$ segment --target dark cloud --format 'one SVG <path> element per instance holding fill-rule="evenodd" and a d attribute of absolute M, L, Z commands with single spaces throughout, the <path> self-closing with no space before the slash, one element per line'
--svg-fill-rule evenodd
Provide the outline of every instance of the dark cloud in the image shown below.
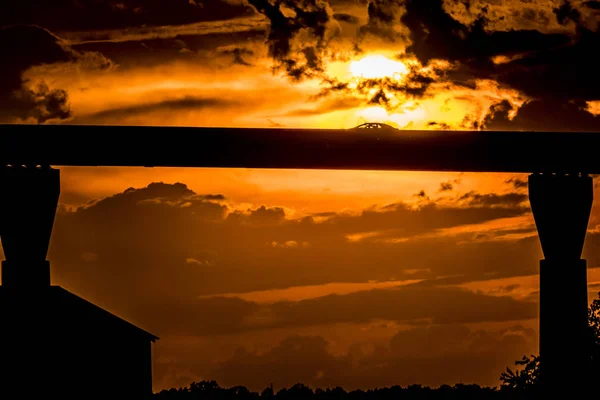
<path fill-rule="evenodd" d="M 551 97 L 541 100 L 532 101 L 523 105 L 513 119 L 509 119 L 509 112 L 514 110 L 507 100 L 491 106 L 483 125 L 486 129 L 495 130 L 553 131 L 562 131 L 566 132 L 581 131 L 600 132 L 600 117 L 586 111 L 587 106 L 584 102 L 572 101 L 564 101 L 560 98 Z"/>
<path fill-rule="evenodd" d="M 201 111 L 209 109 L 232 107 L 240 103 L 220 98 L 207 98 L 190 96 L 186 96 L 181 98 L 165 100 L 152 103 L 140 104 L 105 110 L 89 115 L 81 115 L 75 118 L 73 123 L 91 123 L 118 124 L 130 118 L 134 118 L 159 112 L 182 111 Z"/>
<path fill-rule="evenodd" d="M 258 208 L 253 210 L 249 210 L 250 212 L 248 216 L 248 222 L 253 223 L 261 224 L 270 223 L 275 223 L 282 222 L 285 217 L 285 210 L 280 207 L 267 207 L 263 205 Z"/>
<path fill-rule="evenodd" d="M 534 226 L 530 226 L 523 228 L 507 229 L 503 229 L 487 232 L 483 232 L 477 233 L 473 235 L 473 240 L 479 240 L 477 241 L 486 240 L 492 240 L 504 237 L 510 237 L 511 235 L 524 236 L 534 236 L 537 232 Z"/>
<path fill-rule="evenodd" d="M 415 67 L 413 67 L 405 78 L 399 81 L 389 77 L 374 79 L 363 79 L 359 81 L 356 90 L 360 93 L 365 94 L 371 92 L 374 88 L 378 91 L 370 98 L 368 103 L 372 105 L 379 105 L 383 106 L 387 109 L 394 109 L 391 96 L 401 96 L 402 100 L 406 99 L 423 98 L 430 85 L 436 82 L 437 77 L 433 74 L 424 72 Z"/>
<path fill-rule="evenodd" d="M 451 130 L 452 128 L 449 124 L 441 122 L 431 121 L 429 122 L 428 122 L 427 126 L 433 129 L 442 130 Z"/>
<path fill-rule="evenodd" d="M 498 103 L 494 104 L 490 106 L 486 114 L 482 123 L 481 122 L 482 127 L 487 128 L 494 130 L 502 123 L 504 123 L 507 130 L 510 130 L 510 126 L 512 126 L 512 122 L 509 116 L 509 112 L 513 111 L 513 107 L 511 103 L 507 100 L 503 100 Z M 479 126 L 474 127 L 478 128 Z"/>
<path fill-rule="evenodd" d="M 435 0 L 424 2 L 409 0 L 405 2 L 406 12 L 402 15 L 401 20 L 410 30 L 409 38 L 412 42 L 406 51 L 415 54 L 424 64 L 433 59 L 444 59 L 452 62 L 459 61 L 464 63 L 473 68 L 481 68 L 491 64 L 490 58 L 495 55 L 511 55 L 525 52 L 546 50 L 570 43 L 570 38 L 560 34 L 552 34 L 546 35 L 534 30 L 492 31 L 487 30 L 488 19 L 485 10 L 468 26 L 453 18 L 445 9 L 442 0 Z"/>
<path fill-rule="evenodd" d="M 359 23 L 359 18 L 351 14 L 343 13 L 334 13 L 333 17 L 338 21 L 345 22 L 350 24 L 354 24 L 354 25 Z"/>
<path fill-rule="evenodd" d="M 35 26 L 16 26 L 0 27 L 0 47 L 2 50 L 3 57 L 7 62 L 2 62 L 2 71 L 0 83 L 0 90 L 3 94 L 15 91 L 21 88 L 21 74 L 30 67 L 36 65 L 57 63 L 58 62 L 65 62 L 74 60 L 76 56 L 60 38 L 43 28 Z"/>
<path fill-rule="evenodd" d="M 471 323 L 529 319 L 537 316 L 537 304 L 521 302 L 510 297 L 490 296 L 456 288 L 448 287 L 417 284 L 395 289 L 374 290 L 344 295 L 332 295 L 294 303 L 288 302 L 277 303 L 271 307 L 275 324 L 294 326 L 319 325 L 340 322 L 349 322 L 356 323 L 377 320 L 388 320 L 400 322 L 427 320 L 437 324 Z M 437 299 L 445 299 L 442 303 Z"/>
<path fill-rule="evenodd" d="M 426 201 L 418 208 L 404 203 L 397 203 L 388 205 L 380 209 L 365 210 L 358 216 L 339 215 L 327 221 L 313 226 L 313 234 L 320 234 L 332 233 L 336 231 L 347 234 L 378 231 L 383 231 L 387 232 L 383 237 L 389 236 L 399 238 L 408 238 L 430 232 L 463 225 L 480 223 L 491 220 L 523 215 L 529 212 L 528 205 L 522 203 L 527 197 L 519 193 L 495 194 L 481 194 L 474 192 L 459 196 L 454 204 L 446 206 L 437 204 L 429 199 L 425 191 L 421 191 L 414 195 Z M 383 236 L 372 236 L 377 240 Z"/>
<path fill-rule="evenodd" d="M 60 39 L 45 29 L 33 26 L 12 26 L 0 28 L 0 50 L 5 61 L 0 68 L 0 117 L 25 119 L 32 118 L 41 123 L 54 118 L 62 119 L 70 116 L 67 93 L 62 90 L 50 90 L 46 84 L 31 88 L 23 88 L 22 74 L 32 66 L 52 63 L 72 61 L 76 56 Z"/>
<path fill-rule="evenodd" d="M 412 196 L 417 197 L 423 199 L 429 199 L 429 198 L 424 190 L 422 190 Z"/>
<path fill-rule="evenodd" d="M 507 184 L 511 184 L 515 190 L 525 189 L 528 188 L 528 182 L 524 180 L 518 178 L 512 177 L 506 181 Z"/>
<path fill-rule="evenodd" d="M 57 32 L 76 30 L 95 30 L 117 28 L 127 28 L 139 26 L 159 26 L 185 24 L 206 21 L 224 20 L 251 15 L 253 10 L 241 2 L 218 0 L 205 1 L 183 0 L 133 0 L 113 1 L 81 0 L 77 1 L 65 0 L 58 0 L 50 2 L 39 0 L 25 0 L 9 4 L 5 3 L 0 9 L 0 25 L 19 23 L 20 24 L 36 24 Z"/>
<path fill-rule="evenodd" d="M 270 119 L 267 119 L 268 124 L 269 122 L 269 127 L 273 128 L 277 128 L 286 127 L 286 125 L 279 123 Z"/>
<path fill-rule="evenodd" d="M 263 354 L 240 347 L 234 355 L 211 373 L 219 382 L 241 384 L 245 381 L 250 389 L 260 390 L 270 386 L 272 382 L 277 382 L 277 388 L 290 387 L 300 382 L 314 387 L 322 383 L 323 379 L 318 376 L 327 373 L 327 380 L 340 378 L 342 371 L 349 372 L 352 366 L 351 360 L 346 357 L 337 357 L 329 353 L 327 341 L 323 337 L 317 336 L 296 336 L 288 337 Z M 294 364 L 294 368 L 289 367 Z"/>
<path fill-rule="evenodd" d="M 584 1 L 582 4 L 586 7 L 596 10 L 600 10 L 600 1 Z"/>
<path fill-rule="evenodd" d="M 465 201 L 469 206 L 508 207 L 517 207 L 528 201 L 528 195 L 521 193 L 493 194 L 481 194 L 474 192 L 469 192 L 459 197 L 459 201 Z"/>
<path fill-rule="evenodd" d="M 569 21 L 579 22 L 581 15 L 580 11 L 571 4 L 571 1 L 567 0 L 563 0 L 562 4 L 553 10 L 556 16 L 558 23 L 562 25 L 566 25 Z"/>
<path fill-rule="evenodd" d="M 38 26 L 22 25 L 13 25 L 0 28 L 0 50 L 5 61 L 0 68 L 0 119 L 11 121 L 16 120 L 32 120 L 41 123 L 51 120 L 59 120 L 69 118 L 71 114 L 67 92 L 60 88 L 51 88 L 43 81 L 34 83 L 24 79 L 23 75 L 29 68 L 60 63 L 75 63 L 80 62 L 88 68 L 97 69 L 106 69 L 111 66 L 111 62 L 99 54 L 81 53 L 72 49 L 61 39 L 47 30 Z"/>
<path fill-rule="evenodd" d="M 524 92 L 528 95 L 538 99 L 552 99 L 561 100 L 563 104 L 571 101 L 596 100 L 600 87 L 600 78 L 597 73 L 596 68 L 589 63 L 589 57 L 600 44 L 600 34 L 580 27 L 575 38 L 570 38 L 570 43 L 540 52 L 533 53 L 500 66 L 496 68 L 498 80 Z"/>
<path fill-rule="evenodd" d="M 251 49 L 239 47 L 227 47 L 223 48 L 216 49 L 218 53 L 231 56 L 233 59 L 233 64 L 248 66 L 253 65 L 246 61 L 244 57 L 248 56 L 252 56 L 255 54 Z"/>
<path fill-rule="evenodd" d="M 223 195 L 221 194 L 211 195 L 213 194 L 210 194 L 206 195 L 200 195 L 199 197 L 206 200 L 221 201 L 227 200 L 225 199 L 227 198 Z"/>
<path fill-rule="evenodd" d="M 269 32 L 267 36 L 267 44 L 270 56 L 275 63 L 274 70 L 283 70 L 288 77 L 294 81 L 321 75 L 324 70 L 323 59 L 326 54 L 328 42 L 335 36 L 337 27 L 332 10 L 327 1 L 323 0 L 305 0 L 297 1 L 287 0 L 279 1 L 273 4 L 268 0 L 247 0 L 259 13 L 264 15 L 270 22 Z M 311 37 L 299 39 L 298 35 L 305 30 Z"/>
<path fill-rule="evenodd" d="M 388 40 L 394 42 L 399 36 L 397 29 L 400 19 L 400 17 L 404 11 L 404 6 L 401 1 L 389 0 L 372 0 L 368 2 L 367 10 L 368 14 L 368 21 L 366 25 L 361 26 L 359 32 L 361 36 L 371 34 Z"/>
<path fill-rule="evenodd" d="M 452 182 L 443 182 L 440 184 L 440 188 L 439 191 L 441 192 L 445 192 L 452 191 L 454 187 Z"/>
<path fill-rule="evenodd" d="M 134 208 L 141 203 L 153 200 L 171 200 L 182 201 L 195 194 L 192 190 L 188 189 L 187 186 L 181 183 L 167 184 L 159 182 L 149 184 L 146 188 L 138 189 L 131 187 L 127 189 L 122 193 L 96 201 L 93 204 L 79 207 L 78 212 L 88 215 L 91 213 L 99 212 L 100 213 L 109 211 L 115 207 L 132 207 Z"/>
<path fill-rule="evenodd" d="M 146 67 L 179 61 L 183 61 L 205 66 L 213 63 L 216 55 L 226 55 L 236 60 L 236 53 L 245 62 L 247 57 L 253 52 L 249 45 L 254 44 L 260 45 L 264 39 L 265 29 L 259 26 L 232 32 L 228 31 L 207 33 L 175 33 L 167 37 L 159 37 L 155 34 L 142 32 L 124 40 L 119 39 L 119 33 L 115 34 L 115 38 L 109 38 L 102 40 L 80 41 L 72 47 L 81 51 L 92 51 L 99 52 L 117 63 L 123 68 Z"/>
<path fill-rule="evenodd" d="M 119 194 L 99 200 L 87 205 L 78 208 L 76 213 L 89 222 L 97 222 L 102 215 L 115 208 L 128 209 L 127 218 L 132 221 L 145 215 L 150 215 L 158 210 L 165 209 L 171 210 L 175 218 L 178 213 L 186 214 L 184 209 L 188 207 L 194 208 L 193 215 L 195 220 L 222 220 L 225 216 L 226 207 L 220 203 L 225 199 L 222 194 L 210 195 L 197 195 L 184 184 L 180 183 L 170 184 L 160 183 L 152 183 L 146 187 L 141 189 L 130 188 Z"/>
<path fill-rule="evenodd" d="M 198 336 L 228 335 L 254 331 L 264 331 L 287 328 L 302 328 L 335 324 L 366 324 L 376 321 L 390 321 L 412 325 L 419 325 L 423 322 L 445 325 L 528 320 L 537 317 L 537 303 L 533 301 L 519 301 L 505 294 L 491 296 L 455 287 L 432 284 L 416 284 L 392 289 L 377 289 L 342 295 L 332 295 L 294 302 L 283 301 L 272 304 L 261 304 L 236 298 L 229 298 L 217 296 L 199 299 L 149 299 L 142 304 L 134 304 L 130 311 L 136 320 L 144 320 L 145 324 L 163 335 Z"/>
<path fill-rule="evenodd" d="M 135 304 L 129 312 L 135 320 L 144 321 L 144 326 L 148 326 L 150 330 L 161 331 L 163 336 L 198 336 L 229 335 L 244 332 L 249 330 L 246 324 L 246 319 L 250 316 L 260 312 L 261 308 L 258 304 L 235 298 L 217 297 L 206 299 L 170 298 L 161 296 L 160 298 L 151 298 L 141 304 Z"/>
<path fill-rule="evenodd" d="M 416 383 L 433 387 L 448 384 L 477 382 L 483 385 L 497 386 L 499 373 L 521 356 L 533 350 L 537 343 L 534 331 L 518 325 L 495 331 L 473 329 L 463 325 L 446 325 L 415 328 L 398 332 L 388 344 L 380 343 L 370 346 L 373 350 L 367 351 L 358 344 L 343 354 L 332 354 L 329 342 L 320 336 L 289 336 L 264 353 L 240 347 L 234 355 L 208 374 L 225 385 L 242 384 L 258 392 L 273 382 L 277 383 L 276 388 L 293 386 L 299 381 L 311 387 L 343 387 L 348 390 L 382 387 L 396 385 L 407 386 Z M 448 368 L 449 363 L 457 368 Z"/>
<path fill-rule="evenodd" d="M 50 89 L 46 84 L 42 83 L 33 88 L 22 89 L 13 93 L 10 101 L 11 105 L 3 111 L 8 111 L 9 115 L 25 121 L 32 119 L 40 124 L 52 120 L 62 120 L 67 119 L 72 116 L 68 100 L 68 93 L 62 89 Z"/>
<path fill-rule="evenodd" d="M 492 79 L 523 92 L 528 96 L 541 101 L 546 109 L 544 116 L 536 115 L 536 119 L 529 122 L 518 119 L 513 120 L 505 119 L 506 124 L 521 129 L 527 129 L 531 126 L 553 125 L 547 118 L 559 120 L 548 109 L 570 108 L 574 111 L 582 106 L 585 100 L 594 100 L 600 91 L 600 77 L 594 64 L 589 62 L 589 57 L 600 45 L 600 34 L 588 27 L 581 17 L 581 12 L 571 3 L 566 1 L 555 9 L 555 17 L 560 24 L 575 24 L 574 33 L 542 33 L 536 30 L 521 30 L 493 31 L 488 28 L 490 21 L 486 8 L 468 25 L 453 18 L 445 9 L 442 0 L 422 1 L 405 1 L 406 12 L 400 19 L 410 29 L 408 51 L 424 63 L 434 59 L 442 59 L 452 62 L 456 67 L 451 76 L 457 83 L 466 82 L 470 78 L 481 78 Z M 571 116 L 569 122 L 576 121 L 571 126 L 572 131 L 584 126 L 589 129 L 591 125 L 597 126 L 598 122 L 585 118 L 586 122 L 577 122 L 577 117 Z M 506 104 L 499 104 L 497 110 L 490 110 L 491 115 L 498 113 L 502 115 Z M 493 63 L 492 58 L 499 55 L 507 57 L 503 62 Z"/>
<path fill-rule="evenodd" d="M 518 203 L 520 197 L 508 194 L 495 196 L 472 193 L 462 199 L 446 199 L 446 206 L 424 198 L 418 207 L 401 203 L 365 210 L 358 215 L 332 214 L 324 218 L 320 215 L 289 219 L 284 208 L 264 206 L 247 210 L 231 209 L 221 195 L 199 196 L 183 185 L 156 184 L 143 189 L 133 189 L 73 211 L 63 210 L 57 216 L 50 252 L 54 276 L 60 282 L 116 306 L 125 299 L 129 302 L 133 291 L 155 291 L 173 296 L 191 297 L 228 292 L 240 292 L 339 282 L 398 279 L 409 269 L 431 269 L 421 277 L 430 278 L 445 275 L 462 275 L 462 280 L 481 279 L 492 272 L 510 276 L 536 272 L 539 246 L 534 239 L 520 244 L 475 242 L 474 247 L 456 247 L 456 242 L 472 240 L 472 234 L 464 233 L 457 237 L 445 235 L 442 230 L 504 218 L 526 215 L 530 212 L 528 205 Z M 91 275 L 82 274 L 81 262 L 84 254 L 94 254 L 93 260 L 84 262 L 96 272 Z M 202 261 L 197 254 L 211 252 L 210 263 L 189 263 L 188 259 Z M 292 255 L 290 246 L 273 246 L 274 244 L 299 243 Z M 111 287 L 110 292 L 102 292 L 103 282 Z M 438 249 L 434 254 L 429 250 L 434 247 Z M 345 273 L 340 275 L 341 262 Z M 448 264 L 445 259 L 456 260 Z M 140 301 L 145 297 L 139 292 Z"/>

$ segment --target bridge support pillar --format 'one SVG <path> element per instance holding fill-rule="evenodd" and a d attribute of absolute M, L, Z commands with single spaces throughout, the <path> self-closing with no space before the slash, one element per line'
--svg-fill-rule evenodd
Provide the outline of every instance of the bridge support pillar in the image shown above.
<path fill-rule="evenodd" d="M 593 179 L 586 175 L 534 174 L 529 176 L 529 197 L 544 256 L 540 262 L 539 333 L 540 369 L 541 387 L 544 393 L 565 394 L 576 388 L 581 389 L 586 383 L 588 351 L 588 324 L 587 271 L 586 262 L 581 256 L 593 201 Z"/>
<path fill-rule="evenodd" d="M 24 290 L 50 286 L 50 274 L 49 263 L 46 259 L 48 249 L 60 192 L 59 170 L 48 167 L 19 167 L 0 167 L 0 233 L 5 259 L 2 263 L 2 286 L 8 289 L 15 289 Z"/>

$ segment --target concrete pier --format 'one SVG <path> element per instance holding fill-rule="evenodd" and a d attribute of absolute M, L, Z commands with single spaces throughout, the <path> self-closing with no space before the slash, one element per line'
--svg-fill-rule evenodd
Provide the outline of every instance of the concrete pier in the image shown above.
<path fill-rule="evenodd" d="M 540 374 L 543 391 L 566 394 L 572 392 L 573 388 L 581 388 L 587 381 L 588 347 L 588 332 L 587 263 L 581 257 L 593 200 L 593 179 L 585 174 L 534 174 L 529 176 L 529 197 L 544 256 L 540 263 L 540 305 L 539 326 Z"/>
<path fill-rule="evenodd" d="M 0 235 L 5 256 L 2 266 L 2 285 L 7 288 L 20 288 L 45 287 L 50 285 L 50 267 L 46 259 L 60 193 L 60 183 L 59 170 L 48 167 L 30 166 L 7 166 L 0 169 L 0 186 L 2 193 L 0 197 Z"/>

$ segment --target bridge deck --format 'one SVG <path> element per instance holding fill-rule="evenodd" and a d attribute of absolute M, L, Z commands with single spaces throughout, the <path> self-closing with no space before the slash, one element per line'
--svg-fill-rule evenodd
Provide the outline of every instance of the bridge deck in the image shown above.
<path fill-rule="evenodd" d="M 600 174 L 600 133 L 466 131 L 409 131 L 390 129 L 297 129 L 215 128 L 84 126 L 80 125 L 0 125 L 0 161 L 2 165 L 28 164 L 62 166 L 128 166 L 254 168 L 380 170 L 456 171 L 473 172 L 555 172 Z"/>

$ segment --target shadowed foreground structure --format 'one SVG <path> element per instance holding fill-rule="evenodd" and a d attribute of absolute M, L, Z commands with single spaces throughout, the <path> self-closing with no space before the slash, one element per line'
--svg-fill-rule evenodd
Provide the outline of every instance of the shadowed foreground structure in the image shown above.
<path fill-rule="evenodd" d="M 73 294 L 58 286 L 49 286 L 31 291 L 24 291 L 17 288 L 0 287 L 0 313 L 2 320 L 0 339 L 2 346 L 2 382 L 0 386 L 0 397 L 5 399 L 28 398 L 35 394 L 40 398 L 101 399 L 115 398 L 116 393 L 128 399 L 148 399 L 152 392 L 151 343 L 155 341 L 156 337 Z"/>
<path fill-rule="evenodd" d="M 60 191 L 59 170 L 47 169 L 4 168 L 0 172 L 0 185 L 3 191 L 0 201 L 0 235 L 6 259 L 2 264 L 2 285 L 0 289 L 0 399 L 29 398 L 98 399 L 114 398 L 115 392 L 129 399 L 143 399 L 152 396 L 151 344 L 158 338 L 58 286 L 50 286 L 50 266 L 46 257 Z"/>
<path fill-rule="evenodd" d="M 592 203 L 593 180 L 588 174 L 600 174 L 600 161 L 595 154 L 600 145 L 600 133 L 453 131 L 401 131 L 383 126 L 371 126 L 367 129 L 335 130 L 138 127 L 84 126 L 5 126 L 0 126 L 0 164 L 3 168 L 0 185 L 6 194 L 0 204 L 0 231 L 7 259 L 3 264 L 3 281 L 13 283 L 22 291 L 49 285 L 49 267 L 45 259 L 58 197 L 58 171 L 49 166 L 131 166 L 255 168 L 352 169 L 488 172 L 518 172 L 531 173 L 529 184 L 530 201 L 545 257 L 540 268 L 540 353 L 543 387 L 553 394 L 568 395 L 572 389 L 586 384 L 584 362 L 571 362 L 586 353 L 585 345 L 587 306 L 587 278 L 586 261 L 580 259 Z M 39 211 L 27 224 L 23 223 L 23 203 Z M 568 364 L 568 373 L 562 368 Z"/>
<path fill-rule="evenodd" d="M 419 131 L 399 130 L 384 126 L 379 129 L 359 129 L 218 128 L 130 126 L 29 125 L 0 125 L 0 163 L 15 165 L 157 167 L 200 167 L 306 169 L 490 172 L 539 173 L 573 173 L 600 174 L 600 160 L 596 154 L 600 144 L 600 133 L 532 132 L 506 131 Z"/>

